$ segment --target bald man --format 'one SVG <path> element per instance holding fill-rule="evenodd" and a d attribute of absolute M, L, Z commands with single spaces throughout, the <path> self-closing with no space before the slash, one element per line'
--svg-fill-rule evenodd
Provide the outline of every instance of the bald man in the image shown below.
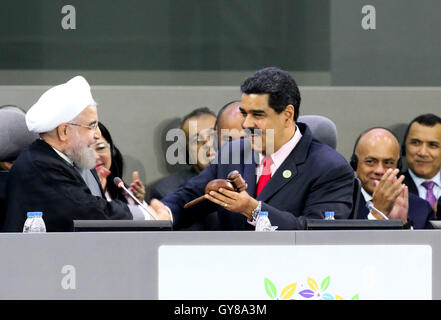
<path fill-rule="evenodd" d="M 404 175 L 398 176 L 400 164 L 400 146 L 397 138 L 390 130 L 383 128 L 376 127 L 367 130 L 360 134 L 354 146 L 354 152 L 351 158 L 351 164 L 361 182 L 361 195 L 356 219 L 385 219 L 375 210 L 369 211 L 366 206 L 367 201 L 372 201 L 373 205 L 390 219 L 401 219 L 404 224 L 411 225 L 416 229 L 430 228 L 429 220 L 434 220 L 434 215 L 433 210 L 428 202 L 408 192 L 408 187 L 403 183 Z"/>
<path fill-rule="evenodd" d="M 245 132 L 242 127 L 242 123 L 244 118 L 240 110 L 240 101 L 236 100 L 226 104 L 219 110 L 216 121 L 215 125 L 215 129 L 217 133 L 218 139 L 218 147 L 220 148 L 224 143 L 228 142 L 245 137 Z"/>

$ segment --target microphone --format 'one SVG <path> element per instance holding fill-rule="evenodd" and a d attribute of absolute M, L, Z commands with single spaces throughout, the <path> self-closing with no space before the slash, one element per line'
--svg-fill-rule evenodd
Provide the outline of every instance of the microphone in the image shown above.
<path fill-rule="evenodd" d="M 368 201 L 366 202 L 366 206 L 369 210 L 373 210 L 372 209 L 379 213 L 385 220 L 389 220 L 389 219 L 384 213 L 379 210 L 374 206 L 372 201 Z"/>
<path fill-rule="evenodd" d="M 114 181 L 114 183 L 117 187 L 122 189 L 128 193 L 131 197 L 136 202 L 155 220 L 158 220 L 155 214 L 153 213 L 144 205 L 134 196 L 130 190 L 126 188 L 124 183 L 121 178 L 117 177 L 115 177 L 113 181 Z"/>

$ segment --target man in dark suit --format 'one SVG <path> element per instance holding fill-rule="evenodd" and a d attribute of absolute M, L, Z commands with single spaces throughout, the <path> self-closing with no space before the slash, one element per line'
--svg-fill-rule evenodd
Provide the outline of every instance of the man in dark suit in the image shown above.
<path fill-rule="evenodd" d="M 235 140 L 223 146 L 218 153 L 218 159 L 177 192 L 162 199 L 163 206 L 160 210 L 170 209 L 177 225 L 182 217 L 195 211 L 211 212 L 214 208 L 218 210 L 220 230 L 251 230 L 259 211 L 267 211 L 271 223 L 278 226 L 279 230 L 296 229 L 304 229 L 305 218 L 322 219 L 325 211 L 334 211 L 336 218 L 348 218 L 352 204 L 353 172 L 344 158 L 333 149 L 314 139 L 307 125 L 296 122 L 299 114 L 300 94 L 295 82 L 287 72 L 273 67 L 260 70 L 245 80 L 241 87 L 242 92 L 240 109 L 243 116 L 242 126 L 248 133 L 248 139 Z M 238 170 L 248 185 L 246 190 L 238 192 L 221 188 L 206 195 L 206 200 L 191 208 L 183 210 L 184 204 L 204 194 L 207 183 L 214 179 L 225 179 L 232 170 Z"/>
<path fill-rule="evenodd" d="M 216 120 L 216 116 L 213 111 L 206 107 L 196 109 L 184 116 L 181 121 L 180 128 L 185 133 L 186 145 L 185 143 L 186 163 L 190 165 L 189 168 L 180 170 L 152 184 L 147 188 L 148 192 L 147 200 L 160 199 L 174 192 L 182 186 L 189 180 L 200 173 L 203 169 L 207 167 L 215 155 L 215 139 L 214 128 Z M 190 217 L 180 225 L 175 227 L 175 230 L 184 231 L 190 231 L 213 230 L 217 222 L 217 218 L 216 213 L 212 213 L 202 217 Z"/>
<path fill-rule="evenodd" d="M 430 228 L 429 220 L 434 219 L 432 208 L 428 202 L 409 192 L 407 186 L 403 184 L 404 176 L 397 177 L 399 172 L 400 162 L 400 148 L 398 140 L 392 132 L 384 128 L 377 127 L 368 129 L 361 134 L 356 141 L 353 154 L 351 158 L 351 165 L 356 173 L 361 183 L 361 194 L 356 219 L 384 219 L 381 214 L 374 210 L 370 212 L 366 206 L 367 201 L 371 201 L 376 209 L 380 211 L 390 219 L 401 219 L 406 224 L 411 225 L 416 229 Z"/>
<path fill-rule="evenodd" d="M 180 129 L 184 131 L 186 139 L 186 161 L 191 167 L 178 171 L 152 184 L 147 188 L 149 194 L 146 200 L 151 200 L 152 198 L 161 199 L 165 196 L 175 191 L 193 177 L 200 173 L 203 169 L 209 165 L 209 162 L 215 154 L 214 143 L 214 128 L 216 120 L 216 116 L 211 110 L 206 107 L 196 109 L 184 116 L 181 122 Z M 195 157 L 200 154 L 206 155 L 206 159 L 201 159 L 201 157 Z M 190 154 L 193 155 L 194 160 L 190 162 Z"/>
<path fill-rule="evenodd" d="M 21 232 L 26 218 L 26 213 L 30 211 L 42 211 L 47 231 L 72 231 L 73 219 L 145 219 L 144 213 L 136 206 L 131 207 L 119 200 L 107 201 L 103 196 L 103 191 L 95 170 L 96 153 L 91 147 L 99 137 L 97 106 L 91 95 L 89 83 L 82 77 L 75 77 L 66 83 L 52 88 L 45 92 L 26 114 L 26 123 L 29 130 L 40 134 L 40 138 L 22 151 L 9 172 L 6 189 L 7 207 L 4 230 L 10 232 Z"/>
<path fill-rule="evenodd" d="M 433 114 L 424 114 L 417 117 L 411 121 L 405 133 L 402 148 L 402 156 L 406 157 L 408 169 L 404 174 L 405 178 L 404 183 L 409 187 L 409 191 L 428 201 L 435 211 L 437 207 L 436 202 L 441 196 L 441 118 Z"/>

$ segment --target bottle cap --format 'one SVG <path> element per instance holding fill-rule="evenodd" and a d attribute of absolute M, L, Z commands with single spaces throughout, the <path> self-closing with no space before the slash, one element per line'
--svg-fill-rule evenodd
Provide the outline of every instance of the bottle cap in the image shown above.
<path fill-rule="evenodd" d="M 326 216 L 324 217 L 329 216 L 333 216 L 336 214 L 332 211 L 325 211 L 324 215 Z"/>
<path fill-rule="evenodd" d="M 259 216 L 264 215 L 264 216 L 268 216 L 268 212 L 266 211 L 260 211 L 259 214 Z"/>
<path fill-rule="evenodd" d="M 29 217 L 34 216 L 41 216 L 44 214 L 41 212 L 27 212 L 27 216 Z"/>

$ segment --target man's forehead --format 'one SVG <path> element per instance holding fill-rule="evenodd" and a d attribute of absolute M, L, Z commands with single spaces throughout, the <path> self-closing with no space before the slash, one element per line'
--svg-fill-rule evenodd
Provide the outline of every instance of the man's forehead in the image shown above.
<path fill-rule="evenodd" d="M 243 93 L 241 97 L 240 107 L 245 108 L 251 107 L 252 106 L 256 107 L 257 106 L 264 107 L 268 107 L 269 105 L 269 95 L 268 93 L 260 94 L 251 93 L 253 94 L 247 94 Z"/>
<path fill-rule="evenodd" d="M 441 141 L 441 124 L 436 124 L 433 126 L 428 126 L 421 124 L 417 122 L 414 122 L 410 127 L 408 136 L 411 137 L 418 137 L 419 139 L 424 141 L 435 140 Z"/>
<path fill-rule="evenodd" d="M 398 142 L 394 136 L 390 134 L 379 134 L 381 133 L 369 135 L 369 133 L 361 137 L 356 150 L 359 153 L 365 155 L 371 154 L 373 156 L 380 153 L 385 154 L 390 154 L 390 157 L 394 157 L 398 154 L 399 156 L 399 151 L 400 147 Z"/>

